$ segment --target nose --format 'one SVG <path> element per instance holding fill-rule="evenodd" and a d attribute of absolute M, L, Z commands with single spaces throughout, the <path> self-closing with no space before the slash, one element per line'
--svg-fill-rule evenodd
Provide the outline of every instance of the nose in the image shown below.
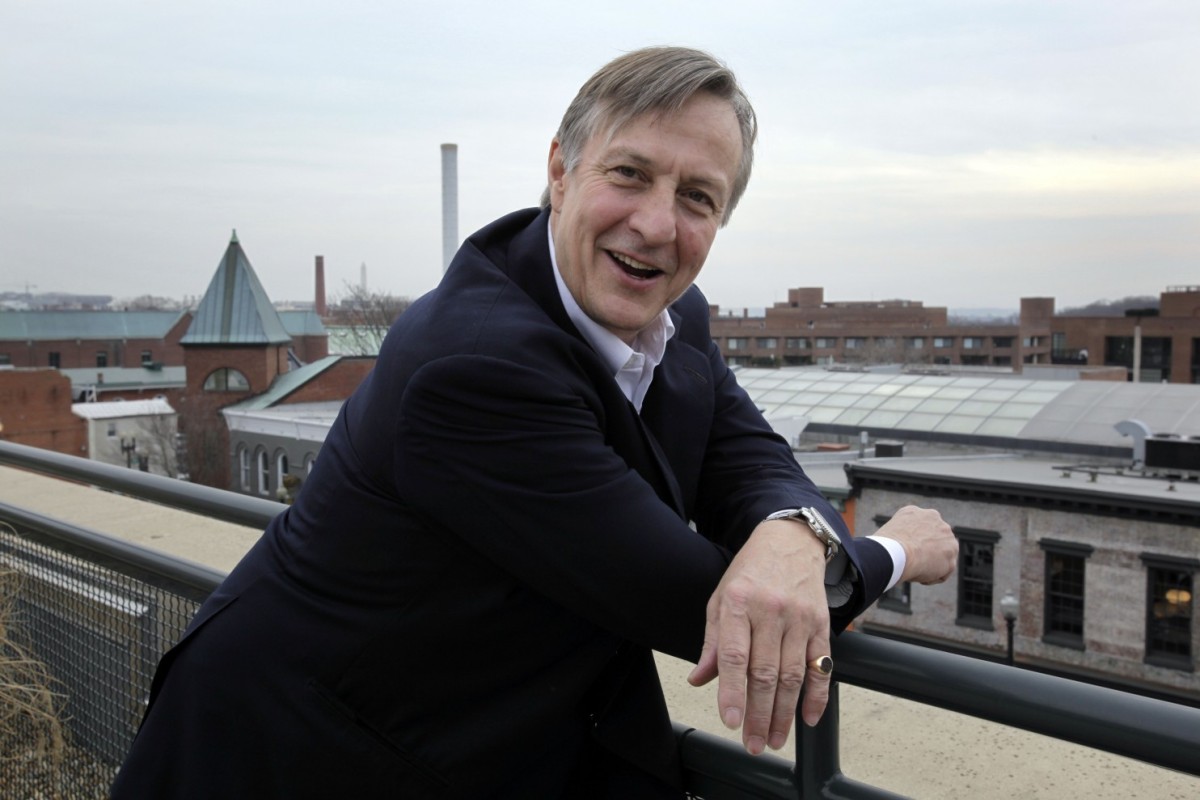
<path fill-rule="evenodd" d="M 641 236 L 646 244 L 652 246 L 668 244 L 676 239 L 676 216 L 677 208 L 674 190 L 668 186 L 655 185 L 640 195 L 636 208 L 629 218 L 630 227 Z"/>

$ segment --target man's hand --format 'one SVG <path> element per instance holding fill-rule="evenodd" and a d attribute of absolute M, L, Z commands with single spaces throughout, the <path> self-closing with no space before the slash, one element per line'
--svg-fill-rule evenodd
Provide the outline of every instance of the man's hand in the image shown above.
<path fill-rule="evenodd" d="M 815 725 L 825 708 L 829 693 L 830 677 L 806 666 L 810 661 L 829 654 L 830 623 L 824 583 L 824 545 L 801 523 L 787 518 L 760 523 L 733 560 L 709 602 L 704 643 L 699 661 L 687 680 L 697 687 L 718 677 L 718 709 L 724 724 L 734 729 L 742 724 L 744 746 L 752 755 L 763 752 L 765 745 L 777 750 L 785 744 L 793 722 L 801 689 L 807 680 L 802 717 L 807 724 Z"/>
<path fill-rule="evenodd" d="M 926 585 L 941 583 L 948 579 L 956 568 L 958 555 L 958 542 L 951 529 L 936 510 L 905 506 L 877 531 L 877 535 L 889 537 L 900 543 L 905 550 L 906 562 L 901 581 L 913 581 Z"/>

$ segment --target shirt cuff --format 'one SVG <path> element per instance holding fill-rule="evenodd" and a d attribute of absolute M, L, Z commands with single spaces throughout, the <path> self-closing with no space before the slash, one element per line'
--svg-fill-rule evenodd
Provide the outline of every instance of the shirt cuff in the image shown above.
<path fill-rule="evenodd" d="M 892 576 L 884 591 L 890 590 L 899 582 L 906 565 L 906 554 L 903 547 L 898 541 L 888 537 L 876 535 L 872 535 L 865 537 L 882 545 L 888 552 L 891 557 L 893 565 Z"/>

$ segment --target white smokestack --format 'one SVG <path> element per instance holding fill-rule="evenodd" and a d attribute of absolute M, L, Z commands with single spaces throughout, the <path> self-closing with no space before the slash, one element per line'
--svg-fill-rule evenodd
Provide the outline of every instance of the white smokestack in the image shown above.
<path fill-rule="evenodd" d="M 457 158 L 457 145 L 452 143 L 441 144 L 442 168 L 443 265 L 444 273 L 458 248 Z"/>
<path fill-rule="evenodd" d="M 362 262 L 360 269 L 360 290 L 364 296 L 367 292 L 367 270 L 365 262 Z"/>

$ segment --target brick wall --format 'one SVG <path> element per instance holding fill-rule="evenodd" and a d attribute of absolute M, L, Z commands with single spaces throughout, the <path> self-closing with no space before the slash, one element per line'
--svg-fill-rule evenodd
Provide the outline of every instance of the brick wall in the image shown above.
<path fill-rule="evenodd" d="M 372 357 L 344 357 L 332 367 L 324 371 L 315 379 L 288 396 L 281 404 L 293 404 L 311 402 L 343 401 L 350 396 L 374 366 L 376 359 Z"/>
<path fill-rule="evenodd" d="M 0 371 L 0 439 L 80 457 L 88 457 L 86 422 L 71 412 L 72 397 L 69 379 L 54 369 L 14 369 Z"/>

